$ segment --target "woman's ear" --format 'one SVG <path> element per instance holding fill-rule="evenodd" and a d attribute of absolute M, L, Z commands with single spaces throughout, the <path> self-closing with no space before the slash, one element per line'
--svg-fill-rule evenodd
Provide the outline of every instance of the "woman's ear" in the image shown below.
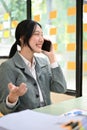
<path fill-rule="evenodd" d="M 22 37 L 24 36 L 20 37 L 20 39 L 19 39 L 21 47 L 25 45 L 23 45 L 24 41 L 24 37 Z"/>

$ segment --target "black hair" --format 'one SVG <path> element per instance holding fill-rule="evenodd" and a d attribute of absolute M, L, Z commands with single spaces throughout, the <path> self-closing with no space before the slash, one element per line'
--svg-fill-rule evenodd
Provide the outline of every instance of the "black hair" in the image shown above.
<path fill-rule="evenodd" d="M 42 28 L 40 24 L 38 22 L 31 20 L 24 20 L 18 24 L 16 28 L 15 34 L 15 38 L 16 40 L 14 44 L 12 46 L 9 54 L 9 58 L 13 57 L 17 50 L 17 45 L 21 46 L 20 42 L 20 38 L 23 37 L 23 43 L 24 45 L 28 45 L 31 50 L 29 43 L 28 43 L 30 38 L 34 32 L 36 28 L 36 25 L 38 25 Z"/>

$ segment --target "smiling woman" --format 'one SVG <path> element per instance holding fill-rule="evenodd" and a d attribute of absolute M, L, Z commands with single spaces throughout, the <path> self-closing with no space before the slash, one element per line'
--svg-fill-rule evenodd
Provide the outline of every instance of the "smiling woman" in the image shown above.
<path fill-rule="evenodd" d="M 0 68 L 0 72 L 3 76 L 0 76 L 0 111 L 4 114 L 10 113 L 12 112 L 21 111 L 27 109 L 33 109 L 46 106 L 47 105 L 51 104 L 50 93 L 52 91 L 58 93 L 65 93 L 66 91 L 66 81 L 60 66 L 57 61 L 56 58 L 53 48 L 53 46 L 51 46 L 50 52 L 42 50 L 42 46 L 44 41 L 42 28 L 40 24 L 38 22 L 31 20 L 22 20 L 17 26 L 15 33 L 15 42 L 12 47 L 10 52 L 9 59 L 5 62 L 1 64 Z M 42 53 L 46 56 L 44 57 L 38 57 L 34 55 L 36 53 Z M 21 49 L 17 51 L 17 45 L 19 45 Z"/>

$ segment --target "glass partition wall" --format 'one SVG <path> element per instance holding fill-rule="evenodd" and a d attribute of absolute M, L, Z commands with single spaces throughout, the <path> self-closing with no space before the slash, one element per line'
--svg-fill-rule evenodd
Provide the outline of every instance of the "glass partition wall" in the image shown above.
<path fill-rule="evenodd" d="M 83 88 L 82 91 L 83 89 L 82 94 L 82 95 L 86 96 L 87 94 L 87 0 L 84 0 L 83 5 L 83 79 L 82 77 L 83 81 L 82 79 L 83 83 L 82 81 L 83 85 L 82 84 Z"/>
<path fill-rule="evenodd" d="M 67 82 L 67 86 L 69 91 L 72 95 L 75 95 L 76 85 L 76 0 L 62 0 L 64 1 L 56 0 L 38 0 L 38 2 L 35 0 L 31 0 L 32 6 L 32 19 L 34 19 L 36 21 L 40 22 L 43 28 L 44 36 L 45 37 L 49 38 L 52 42 L 53 43 L 57 58 L 57 59 L 63 70 L 63 72 L 65 76 Z"/>
<path fill-rule="evenodd" d="M 3 0 L 0 0 L 0 57 L 7 57 L 9 53 L 10 48 L 12 45 L 14 41 L 14 32 L 17 25 L 20 20 L 21 22 L 21 20 L 26 18 L 27 17 L 26 12 L 27 12 L 26 9 L 26 0 L 5 0 L 7 1 Z"/>

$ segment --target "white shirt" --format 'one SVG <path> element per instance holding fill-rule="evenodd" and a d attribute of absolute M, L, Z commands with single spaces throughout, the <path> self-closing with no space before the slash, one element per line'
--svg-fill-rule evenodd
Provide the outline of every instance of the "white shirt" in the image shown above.
<path fill-rule="evenodd" d="M 20 54 L 20 55 L 24 61 L 32 75 L 36 81 L 39 93 L 40 98 L 40 102 L 43 102 L 44 101 L 43 98 L 41 90 L 37 80 L 35 68 L 36 63 L 34 57 L 31 65 L 31 62 L 30 62 L 24 57 Z"/>

